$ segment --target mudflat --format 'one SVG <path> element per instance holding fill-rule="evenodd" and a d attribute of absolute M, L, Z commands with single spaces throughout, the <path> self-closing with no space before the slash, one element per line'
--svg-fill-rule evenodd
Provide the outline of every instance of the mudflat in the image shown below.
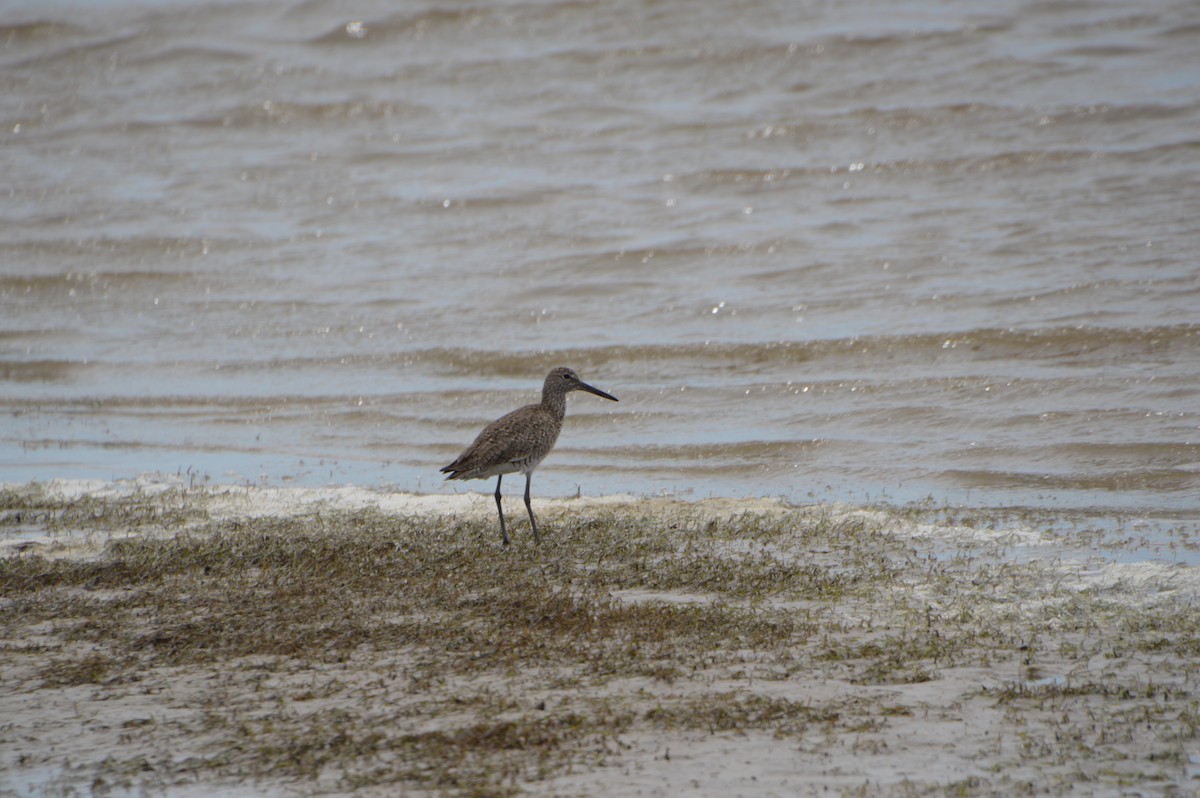
<path fill-rule="evenodd" d="M 1042 515 L 927 507 L 793 506 L 769 500 L 683 501 L 625 496 L 536 501 L 544 542 L 535 546 L 526 524 L 513 523 L 514 545 L 502 550 L 490 495 L 427 496 L 351 488 L 190 487 L 168 480 L 128 483 L 50 482 L 0 488 L 0 795 L 607 795 L 1186 795 L 1200 786 L 1200 578 L 1194 565 L 1198 540 L 1185 528 L 1166 532 L 1150 552 L 1134 524 L 1101 530 Z"/>

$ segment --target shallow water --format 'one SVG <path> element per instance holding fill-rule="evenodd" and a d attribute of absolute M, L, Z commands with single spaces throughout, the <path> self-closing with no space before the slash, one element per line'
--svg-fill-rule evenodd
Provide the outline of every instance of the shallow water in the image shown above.
<path fill-rule="evenodd" d="M 536 495 L 632 493 L 941 502 L 1200 520 L 1200 282 L 1195 186 L 1200 185 L 1200 6 L 1190 2 L 1052 3 L 874 3 L 500 2 L 360 3 L 311 2 L 103 4 L 60 1 L 0 4 L 0 225 L 0 482 L 181 472 L 200 482 L 350 483 L 437 492 L 465 489 L 437 474 L 489 420 L 535 397 L 548 368 L 568 364 L 621 403 L 574 395 L 559 446 L 534 479 Z"/>

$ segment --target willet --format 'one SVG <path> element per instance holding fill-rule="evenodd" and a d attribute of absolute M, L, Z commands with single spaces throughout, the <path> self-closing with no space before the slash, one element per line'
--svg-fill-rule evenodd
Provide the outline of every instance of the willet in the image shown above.
<path fill-rule="evenodd" d="M 532 473 L 553 447 L 561 430 L 566 411 L 566 393 L 582 390 L 616 402 L 618 398 L 583 382 L 572 369 L 560 367 L 550 371 L 544 382 L 541 403 L 524 406 L 498 419 L 487 426 L 474 441 L 454 462 L 439 471 L 448 474 L 447 479 L 485 479 L 496 475 L 497 483 L 494 495 L 499 515 L 503 544 L 509 545 L 501 501 L 501 483 L 504 474 L 523 472 L 526 476 L 524 499 L 535 540 L 541 542 L 530 500 L 530 484 Z"/>

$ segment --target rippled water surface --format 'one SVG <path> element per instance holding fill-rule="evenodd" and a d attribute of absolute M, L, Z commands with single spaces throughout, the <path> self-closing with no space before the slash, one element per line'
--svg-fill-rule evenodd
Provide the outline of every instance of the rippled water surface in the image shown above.
<path fill-rule="evenodd" d="M 950 3 L 608 1 L 132 3 L 0 3 L 0 481 L 181 472 L 209 482 L 353 483 L 437 492 L 464 489 L 437 474 L 487 421 L 535 397 L 548 368 L 568 364 L 622 402 L 574 394 L 559 447 L 534 478 L 538 496 L 619 492 L 963 503 L 1200 518 L 1200 59 L 1200 4 L 1188 2 Z"/>

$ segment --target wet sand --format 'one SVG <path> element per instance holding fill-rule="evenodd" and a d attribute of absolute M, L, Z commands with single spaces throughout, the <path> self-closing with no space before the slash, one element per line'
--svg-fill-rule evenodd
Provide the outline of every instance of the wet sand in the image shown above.
<path fill-rule="evenodd" d="M 623 496 L 534 501 L 547 543 L 535 548 L 512 498 L 514 546 L 501 550 L 490 494 L 416 495 L 352 488 L 205 487 L 163 478 L 124 483 L 60 482 L 5 487 L 2 493 L 0 794 L 343 795 L 447 794 L 460 795 L 1188 795 L 1200 788 L 1200 574 L 1190 564 L 1198 543 L 1187 529 L 1167 534 L 1168 548 L 1149 552 L 1134 527 L 1098 530 L 1040 516 L 996 518 L 963 510 L 792 505 L 766 500 L 681 501 Z"/>

